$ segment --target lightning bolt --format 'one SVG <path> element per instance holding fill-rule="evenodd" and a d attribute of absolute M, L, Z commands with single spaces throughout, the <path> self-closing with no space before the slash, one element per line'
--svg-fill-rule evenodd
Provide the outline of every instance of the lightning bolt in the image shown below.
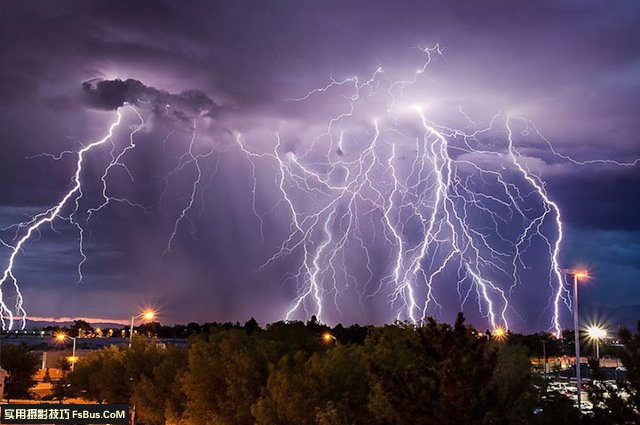
<path fill-rule="evenodd" d="M 81 177 L 85 155 L 97 148 L 108 143 L 116 128 L 120 125 L 122 118 L 122 113 L 119 108 L 116 113 L 117 118 L 110 126 L 106 136 L 83 147 L 77 153 L 76 168 L 72 180 L 72 185 L 57 204 L 45 211 L 35 216 L 27 222 L 20 223 L 17 227 L 24 230 L 23 235 L 17 238 L 14 243 L 4 243 L 10 250 L 9 257 L 0 281 L 0 290 L 4 287 L 6 282 L 11 282 L 16 293 L 15 311 L 21 322 L 21 329 L 26 326 L 26 312 L 23 307 L 23 299 L 14 270 L 16 258 L 26 244 L 40 229 L 43 225 L 50 224 L 57 219 L 65 219 L 71 221 L 80 231 L 80 243 L 82 243 L 82 231 L 78 223 L 73 220 L 73 214 L 78 210 L 79 200 L 82 195 L 82 188 Z M 4 291 L 0 291 L 0 314 L 3 329 L 12 329 L 14 325 L 14 311 L 7 306 L 4 300 Z M 75 207 L 71 213 L 65 216 L 63 211 L 70 203 L 74 203 Z M 86 258 L 81 247 L 82 264 Z M 78 272 L 81 273 L 81 265 Z M 8 319 L 8 324 L 4 321 Z"/>
<path fill-rule="evenodd" d="M 168 182 L 169 175 L 171 175 L 183 169 L 189 165 L 193 165 L 196 175 L 192 183 L 192 188 L 185 207 L 180 210 L 174 222 L 173 229 L 168 241 L 164 254 L 167 254 L 172 248 L 180 223 L 186 218 L 189 211 L 194 205 L 197 192 L 202 176 L 202 171 L 199 160 L 201 155 L 196 153 L 195 149 L 197 132 L 196 131 L 196 125 L 194 121 L 192 135 L 189 145 L 188 151 L 181 157 L 179 165 L 169 173 L 165 180 Z"/>
<path fill-rule="evenodd" d="M 548 192 L 542 179 L 527 166 L 527 158 L 520 153 L 514 123 L 524 123 L 523 137 L 534 134 L 555 157 L 572 165 L 604 164 L 630 166 L 640 163 L 599 160 L 578 161 L 557 151 L 530 121 L 497 113 L 483 128 L 460 107 L 456 109 L 464 124 L 461 128 L 437 124 L 429 119 L 428 106 L 408 104 L 408 93 L 426 72 L 434 57 L 444 52 L 439 46 L 419 49 L 426 59 L 409 78 L 394 80 L 380 67 L 364 82 L 356 76 L 340 79 L 331 76 L 328 84 L 286 102 L 305 102 L 320 96 L 343 101 L 343 110 L 328 118 L 323 130 L 287 153 L 278 133 L 273 151 L 252 151 L 241 134 L 235 140 L 251 166 L 254 178 L 253 197 L 255 203 L 255 171 L 259 161 L 274 161 L 277 187 L 291 220 L 290 231 L 278 250 L 259 269 L 292 255 L 300 259 L 299 268 L 284 277 L 296 284 L 297 294 L 284 316 L 288 319 L 314 314 L 322 321 L 329 308 L 341 313 L 340 300 L 352 291 L 361 298 L 386 296 L 396 319 L 418 323 L 442 307 L 437 297 L 440 285 L 453 279 L 463 307 L 473 297 L 491 327 L 509 329 L 511 315 L 519 316 L 509 301 L 523 283 L 519 272 L 528 268 L 528 252 L 536 239 L 546 244 L 551 310 L 550 328 L 561 334 L 561 304 L 571 307 L 560 266 L 564 232 L 561 209 Z M 373 270 L 372 265 L 381 246 L 387 254 Z"/>
<path fill-rule="evenodd" d="M 77 159 L 71 186 L 56 205 L 24 222 L 17 223 L 1 230 L 15 229 L 13 240 L 9 242 L 2 240 L 2 245 L 10 250 L 7 263 L 0 281 L 0 313 L 3 329 L 12 329 L 16 318 L 20 319 L 23 329 L 26 323 L 26 313 L 23 307 L 23 299 L 14 270 L 17 255 L 22 251 L 27 243 L 40 233 L 43 226 L 50 225 L 52 230 L 56 231 L 53 225 L 55 221 L 64 221 L 74 226 L 78 235 L 78 251 L 80 258 L 77 267 L 78 283 L 83 281 L 83 266 L 88 259 L 84 247 L 86 227 L 94 216 L 111 204 L 118 203 L 137 208 L 146 213 L 150 212 L 150 206 L 145 206 L 113 193 L 109 183 L 112 173 L 117 169 L 123 170 L 134 185 L 135 180 L 126 163 L 126 155 L 136 148 L 136 135 L 143 130 L 146 125 L 142 113 L 131 105 L 126 104 L 116 111 L 116 118 L 110 125 L 107 133 L 102 139 L 93 142 L 76 151 L 65 151 L 57 155 L 43 153 L 29 158 L 46 157 L 58 161 L 64 156 L 75 155 Z M 186 205 L 178 213 L 168 239 L 165 255 L 171 250 L 181 222 L 188 219 L 188 214 L 194 205 L 203 174 L 200 162 L 202 158 L 211 156 L 214 152 L 212 148 L 205 152 L 198 152 L 196 125 L 194 120 L 192 127 L 192 136 L 186 152 L 179 158 L 178 165 L 165 176 L 165 189 L 158 203 L 164 198 L 170 178 L 190 166 L 196 170 Z M 85 210 L 81 210 L 81 202 L 84 193 L 82 179 L 84 161 L 90 153 L 105 147 L 109 147 L 109 159 L 103 169 L 101 177 L 100 203 Z M 125 110 L 131 111 L 139 121 L 129 134 L 128 143 L 120 144 L 114 141 L 114 132 L 123 122 L 123 114 Z M 16 293 L 15 309 L 10 308 L 5 302 L 2 291 L 5 282 L 11 282 Z M 161 142 L 163 150 L 167 140 L 177 130 L 172 130 Z"/>

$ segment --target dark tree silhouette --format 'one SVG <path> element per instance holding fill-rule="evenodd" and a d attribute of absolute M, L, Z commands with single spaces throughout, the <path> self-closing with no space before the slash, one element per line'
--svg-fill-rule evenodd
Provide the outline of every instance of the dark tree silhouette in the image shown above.
<path fill-rule="evenodd" d="M 19 398 L 25 399 L 31 397 L 31 389 L 35 384 L 33 376 L 39 368 L 40 361 L 37 355 L 33 353 L 24 345 L 3 345 L 0 350 L 1 367 L 7 371 L 8 375 L 5 379 L 5 396 L 7 400 Z"/>

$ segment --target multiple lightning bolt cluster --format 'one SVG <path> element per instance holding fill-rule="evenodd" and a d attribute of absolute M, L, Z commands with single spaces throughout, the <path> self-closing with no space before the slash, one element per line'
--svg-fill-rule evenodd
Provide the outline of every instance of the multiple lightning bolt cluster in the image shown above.
<path fill-rule="evenodd" d="M 351 298 L 364 302 L 372 297 L 385 299 L 396 320 L 418 323 L 442 309 L 437 294 L 453 288 L 463 306 L 472 301 L 494 329 L 509 329 L 511 317 L 519 315 L 510 303 L 513 294 L 524 282 L 523 271 L 538 267 L 549 296 L 549 329 L 561 335 L 561 305 L 572 306 L 561 266 L 561 250 L 564 234 L 561 209 L 548 192 L 538 170 L 521 150 L 531 150 L 532 138 L 554 159 L 578 165 L 601 163 L 628 166 L 638 164 L 603 160 L 577 161 L 558 152 L 529 120 L 502 113 L 495 114 L 487 125 L 481 127 L 459 106 L 455 112 L 461 125 L 437 123 L 430 118 L 428 95 L 424 104 L 415 102 L 417 86 L 434 58 L 443 53 L 439 46 L 419 48 L 426 59 L 408 79 L 392 79 L 381 66 L 367 78 L 350 77 L 340 80 L 331 78 L 328 84 L 286 102 L 313 103 L 310 108 L 338 110 L 293 149 L 276 133 L 272 151 L 251 149 L 242 134 L 237 134 L 237 143 L 255 171 L 258 161 L 269 161 L 275 164 L 277 189 L 291 218 L 290 233 L 263 268 L 290 255 L 300 259 L 299 267 L 286 275 L 297 287 L 297 294 L 285 316 L 292 320 L 316 315 L 320 320 L 352 308 Z M 257 182 L 254 174 L 254 213 Z"/>
<path fill-rule="evenodd" d="M 556 151 L 529 120 L 497 112 L 486 125 L 479 125 L 459 106 L 454 124 L 433 122 L 428 101 L 416 104 L 414 91 L 435 57 L 443 53 L 439 46 L 420 48 L 425 62 L 405 79 L 393 79 L 380 67 L 366 78 L 333 79 L 326 85 L 285 102 L 302 107 L 311 103 L 327 121 L 312 124 L 291 144 L 291 136 L 276 132 L 270 140 L 250 140 L 240 132 L 235 133 L 233 148 L 249 161 L 252 180 L 251 205 L 262 235 L 259 243 L 263 241 L 266 218 L 263 197 L 272 198 L 272 210 L 287 223 L 281 243 L 259 269 L 264 270 L 281 261 L 296 264 L 286 276 L 286 282 L 294 282 L 295 297 L 283 315 L 287 321 L 316 315 L 321 322 L 340 314 L 356 300 L 365 309 L 371 299 L 382 300 L 392 318 L 418 323 L 443 308 L 438 295 L 454 290 L 463 306 L 473 303 L 491 327 L 508 329 L 517 311 L 511 305 L 512 296 L 524 283 L 523 273 L 535 266 L 545 278 L 544 288 L 549 294 L 549 328 L 561 334 L 561 306 L 571 307 L 561 267 L 561 250 L 564 234 L 562 214 L 529 156 L 532 138 L 556 160 L 582 166 L 598 162 L 620 165 L 636 165 L 606 160 L 577 161 Z M 3 329 L 25 324 L 24 302 L 15 272 L 16 260 L 30 240 L 56 221 L 66 221 L 77 230 L 79 245 L 78 279 L 83 280 L 82 268 L 87 259 L 83 246 L 85 231 L 92 217 L 115 202 L 148 211 L 148 207 L 114 195 L 109 185 L 110 174 L 119 167 L 132 177 L 126 164 L 127 153 L 136 148 L 136 135 L 147 126 L 140 108 L 127 104 L 116 111 L 114 120 L 103 138 L 53 158 L 71 155 L 76 159 L 71 183 L 56 205 L 29 219 L 4 229 L 14 236 L 1 242 L 9 252 L 0 279 L 0 313 Z M 188 167 L 194 172 L 191 189 L 169 232 L 165 254 L 170 254 L 182 222 L 189 219 L 198 194 L 204 196 L 202 159 L 216 153 L 212 147 L 206 150 L 197 145 L 197 117 L 193 123 L 188 149 L 164 181 Z M 109 154 L 102 170 L 100 202 L 87 208 L 81 203 L 86 157 Z M 116 141 L 115 130 L 122 125 L 125 113 L 137 123 L 129 126 L 127 141 Z M 274 180 L 263 181 L 257 177 L 257 169 L 273 171 Z M 15 297 L 6 296 L 6 288 L 12 288 Z M 543 251 L 544 261 L 533 257 Z"/>

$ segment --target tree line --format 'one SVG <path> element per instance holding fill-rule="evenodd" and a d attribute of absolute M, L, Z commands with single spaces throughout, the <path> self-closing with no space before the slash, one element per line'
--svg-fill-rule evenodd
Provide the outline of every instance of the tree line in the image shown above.
<path fill-rule="evenodd" d="M 314 319 L 308 322 L 277 322 L 263 329 L 251 321 L 243 327 L 219 327 L 213 331 L 194 333 L 186 347 L 158 344 L 141 337 L 134 339 L 131 349 L 105 348 L 82 358 L 65 380 L 70 394 L 98 402 L 130 403 L 135 409 L 139 424 L 305 425 L 468 424 L 571 423 L 577 415 L 568 400 L 540 400 L 541 379 L 532 373 L 528 349 L 522 343 L 501 343 L 467 325 L 461 313 L 453 325 L 439 323 L 431 319 L 419 327 L 401 323 L 380 327 L 332 329 L 329 338 L 322 335 L 329 330 Z M 542 405 L 542 414 L 534 414 L 535 408 Z"/>
<path fill-rule="evenodd" d="M 453 325 L 439 323 L 432 319 L 419 326 L 400 323 L 378 327 L 337 327 L 330 329 L 313 319 L 308 322 L 278 322 L 262 328 L 253 319 L 241 326 L 211 326 L 192 333 L 186 346 L 167 345 L 141 335 L 134 338 L 132 348 L 112 346 L 91 352 L 76 363 L 72 373 L 66 364 L 64 378 L 55 383 L 54 398 L 61 400 L 71 396 L 102 403 L 128 403 L 135 407 L 137 423 L 143 425 L 177 424 L 184 425 L 216 424 L 231 425 L 305 425 L 514 424 L 578 424 L 577 410 L 568 398 L 545 393 L 542 378 L 532 370 L 530 359 L 546 334 L 532 336 L 512 335 L 502 342 L 467 325 L 461 313 Z M 593 384 L 589 391 L 595 406 L 595 416 L 583 418 L 583 423 L 614 424 L 639 423 L 640 353 L 640 327 L 636 333 L 623 329 L 620 335 L 624 348 L 621 357 L 628 370 L 628 382 L 617 383 L 624 393 L 612 391 L 605 383 Z M 34 358 L 24 346 L 2 347 L 3 368 L 12 362 L 33 365 Z M 33 383 L 28 373 L 11 373 L 16 382 L 8 382 L 7 388 L 12 398 L 24 395 Z M 547 351 L 570 349 L 568 341 L 548 338 Z M 597 363 L 592 365 L 594 378 L 598 377 Z"/>

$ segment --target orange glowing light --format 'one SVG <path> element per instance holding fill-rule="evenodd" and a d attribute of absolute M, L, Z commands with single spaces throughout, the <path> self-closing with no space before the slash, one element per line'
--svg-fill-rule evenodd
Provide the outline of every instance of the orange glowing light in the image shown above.
<path fill-rule="evenodd" d="M 60 342 L 66 341 L 67 335 L 63 333 L 59 333 L 55 335 L 55 339 Z"/>
<path fill-rule="evenodd" d="M 149 321 L 154 319 L 156 315 L 156 313 L 152 310 L 148 310 L 144 312 L 143 315 L 144 320 Z"/>
<path fill-rule="evenodd" d="M 328 333 L 324 333 L 322 337 L 325 343 L 330 343 L 335 337 L 329 333 L 327 332 Z"/>
<path fill-rule="evenodd" d="M 574 276 L 579 279 L 586 279 L 590 276 L 589 275 L 587 271 L 579 271 L 575 272 Z"/>
<path fill-rule="evenodd" d="M 507 331 L 502 327 L 499 326 L 499 327 L 494 328 L 493 335 L 496 340 L 502 341 L 502 340 L 506 339 L 507 335 Z"/>
<path fill-rule="evenodd" d="M 67 358 L 68 362 L 74 364 L 72 363 L 76 363 L 79 359 L 79 357 L 77 356 L 70 356 L 68 357 Z"/>

